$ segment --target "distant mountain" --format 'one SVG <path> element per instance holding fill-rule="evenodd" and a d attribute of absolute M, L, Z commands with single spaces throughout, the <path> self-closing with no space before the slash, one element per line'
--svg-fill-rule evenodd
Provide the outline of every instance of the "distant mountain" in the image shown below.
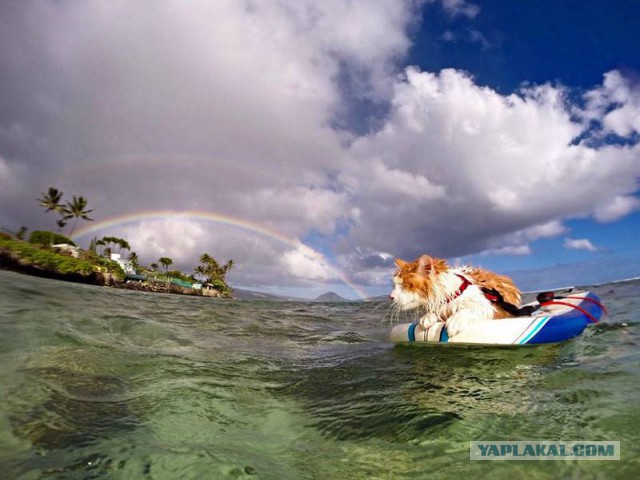
<path fill-rule="evenodd" d="M 340 296 L 334 292 L 328 292 L 319 296 L 314 299 L 303 298 L 290 296 L 279 295 L 242 289 L 233 287 L 233 298 L 241 300 L 253 300 L 276 301 L 316 302 L 325 302 L 329 303 L 336 302 L 349 302 L 350 300 Z M 374 301 L 387 300 L 386 296 L 367 299 L 364 301 Z"/>
<path fill-rule="evenodd" d="M 310 300 L 295 297 L 285 296 L 253 291 L 249 290 L 245 290 L 237 288 L 233 288 L 233 292 L 232 294 L 235 299 L 246 300 L 254 300 L 277 301 L 308 301 Z"/>
<path fill-rule="evenodd" d="M 317 302 L 345 302 L 349 301 L 349 300 L 342 297 L 334 292 L 328 292 L 317 297 L 314 301 Z"/>

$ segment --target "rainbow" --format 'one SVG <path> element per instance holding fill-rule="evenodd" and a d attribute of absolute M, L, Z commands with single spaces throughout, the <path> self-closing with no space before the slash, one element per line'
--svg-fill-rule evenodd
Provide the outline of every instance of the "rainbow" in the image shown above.
<path fill-rule="evenodd" d="M 251 233 L 260 235 L 283 244 L 296 248 L 302 248 L 315 258 L 322 261 L 330 267 L 332 272 L 362 300 L 368 296 L 362 289 L 350 281 L 346 275 L 334 266 L 319 252 L 306 245 L 297 238 L 289 237 L 277 231 L 259 224 L 213 212 L 190 210 L 155 210 L 151 211 L 140 211 L 128 214 L 114 216 L 107 219 L 86 225 L 78 229 L 74 235 L 75 239 L 97 234 L 97 233 L 110 228 L 122 226 L 142 221 L 164 220 L 168 218 L 190 219 L 201 220 L 240 229 Z"/>

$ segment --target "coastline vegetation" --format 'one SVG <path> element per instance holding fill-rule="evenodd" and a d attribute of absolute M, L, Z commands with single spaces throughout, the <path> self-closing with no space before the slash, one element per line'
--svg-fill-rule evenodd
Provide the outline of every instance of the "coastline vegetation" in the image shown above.
<path fill-rule="evenodd" d="M 32 273 L 48 273 L 62 277 L 71 276 L 85 277 L 89 283 L 95 283 L 100 281 L 94 274 L 98 276 L 109 273 L 109 278 L 102 281 L 107 284 L 116 281 L 124 281 L 125 274 L 121 267 L 115 262 L 106 258 L 95 256 L 88 252 L 82 252 L 78 258 L 61 252 L 50 245 L 44 245 L 37 242 L 32 243 L 13 238 L 7 234 L 0 232 L 0 264 L 9 268 L 22 269 Z"/>
<path fill-rule="evenodd" d="M 37 201 L 48 212 L 54 212 L 60 216 L 55 223 L 60 231 L 66 227 L 69 220 L 73 219 L 68 236 L 55 232 L 43 230 L 32 231 L 26 241 L 28 229 L 25 225 L 13 234 L 0 232 L 0 266 L 30 274 L 96 284 L 111 285 L 146 291 L 162 291 L 210 296 L 232 297 L 232 290 L 226 281 L 226 275 L 234 265 L 233 259 L 222 265 L 207 252 L 201 255 L 192 275 L 188 275 L 178 270 L 168 270 L 174 261 L 168 257 L 162 257 L 148 267 L 141 265 L 138 254 L 132 250 L 127 240 L 111 236 L 92 239 L 88 250 L 79 249 L 71 239 L 78 220 L 94 221 L 88 216 L 92 212 L 85 197 L 73 195 L 72 200 L 62 204 L 63 192 L 51 186 Z M 127 261 L 121 260 L 122 251 L 129 251 Z M 112 255 L 117 247 L 119 255 Z M 167 285 L 164 289 L 157 284 Z"/>

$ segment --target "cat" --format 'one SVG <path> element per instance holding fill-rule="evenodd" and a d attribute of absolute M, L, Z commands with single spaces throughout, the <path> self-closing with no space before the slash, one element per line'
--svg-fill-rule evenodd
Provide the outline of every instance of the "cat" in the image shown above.
<path fill-rule="evenodd" d="M 425 329 L 438 322 L 445 322 L 448 336 L 452 337 L 458 334 L 473 321 L 503 318 L 513 316 L 495 299 L 496 295 L 487 294 L 486 291 L 498 292 L 506 303 L 517 306 L 520 302 L 521 293 L 510 278 L 485 270 L 468 266 L 456 268 L 450 267 L 445 260 L 423 255 L 411 263 L 396 258 L 397 270 L 393 278 L 393 288 L 390 297 L 394 304 L 402 310 L 422 308 L 426 311 L 420 319 L 420 325 Z"/>

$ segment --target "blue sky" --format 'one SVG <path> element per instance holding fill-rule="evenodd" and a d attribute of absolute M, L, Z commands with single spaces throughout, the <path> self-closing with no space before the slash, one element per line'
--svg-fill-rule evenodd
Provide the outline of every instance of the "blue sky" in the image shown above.
<path fill-rule="evenodd" d="M 192 0 L 188 2 L 157 2 L 24 0 L 0 3 L 0 228 L 51 228 L 55 220 L 37 208 L 35 199 L 50 186 L 87 198 L 97 221 L 109 226 L 97 234 L 125 237 L 145 264 L 167 255 L 179 269 L 190 273 L 203 251 L 236 264 L 228 279 L 234 286 L 310 298 L 331 290 L 350 298 L 387 293 L 395 257 L 411 259 L 425 253 L 512 274 L 524 290 L 640 276 L 639 228 L 640 208 L 640 48 L 637 43 L 640 2 L 569 1 L 373 0 L 367 2 L 300 0 Z"/>
<path fill-rule="evenodd" d="M 638 3 L 632 0 L 617 0 L 613 3 L 594 0 L 552 0 L 526 1 L 492 0 L 480 3 L 480 12 L 474 18 L 458 15 L 453 17 L 436 4 L 429 5 L 424 9 L 420 29 L 415 36 L 409 62 L 419 64 L 428 71 L 451 67 L 466 70 L 472 73 L 479 83 L 506 92 L 514 91 L 524 82 L 542 83 L 558 81 L 570 87 L 586 89 L 600 83 L 604 73 L 613 69 L 627 70 L 637 76 L 640 63 L 637 27 L 640 16 Z M 445 40 L 445 32 L 452 32 L 454 41 Z"/>

